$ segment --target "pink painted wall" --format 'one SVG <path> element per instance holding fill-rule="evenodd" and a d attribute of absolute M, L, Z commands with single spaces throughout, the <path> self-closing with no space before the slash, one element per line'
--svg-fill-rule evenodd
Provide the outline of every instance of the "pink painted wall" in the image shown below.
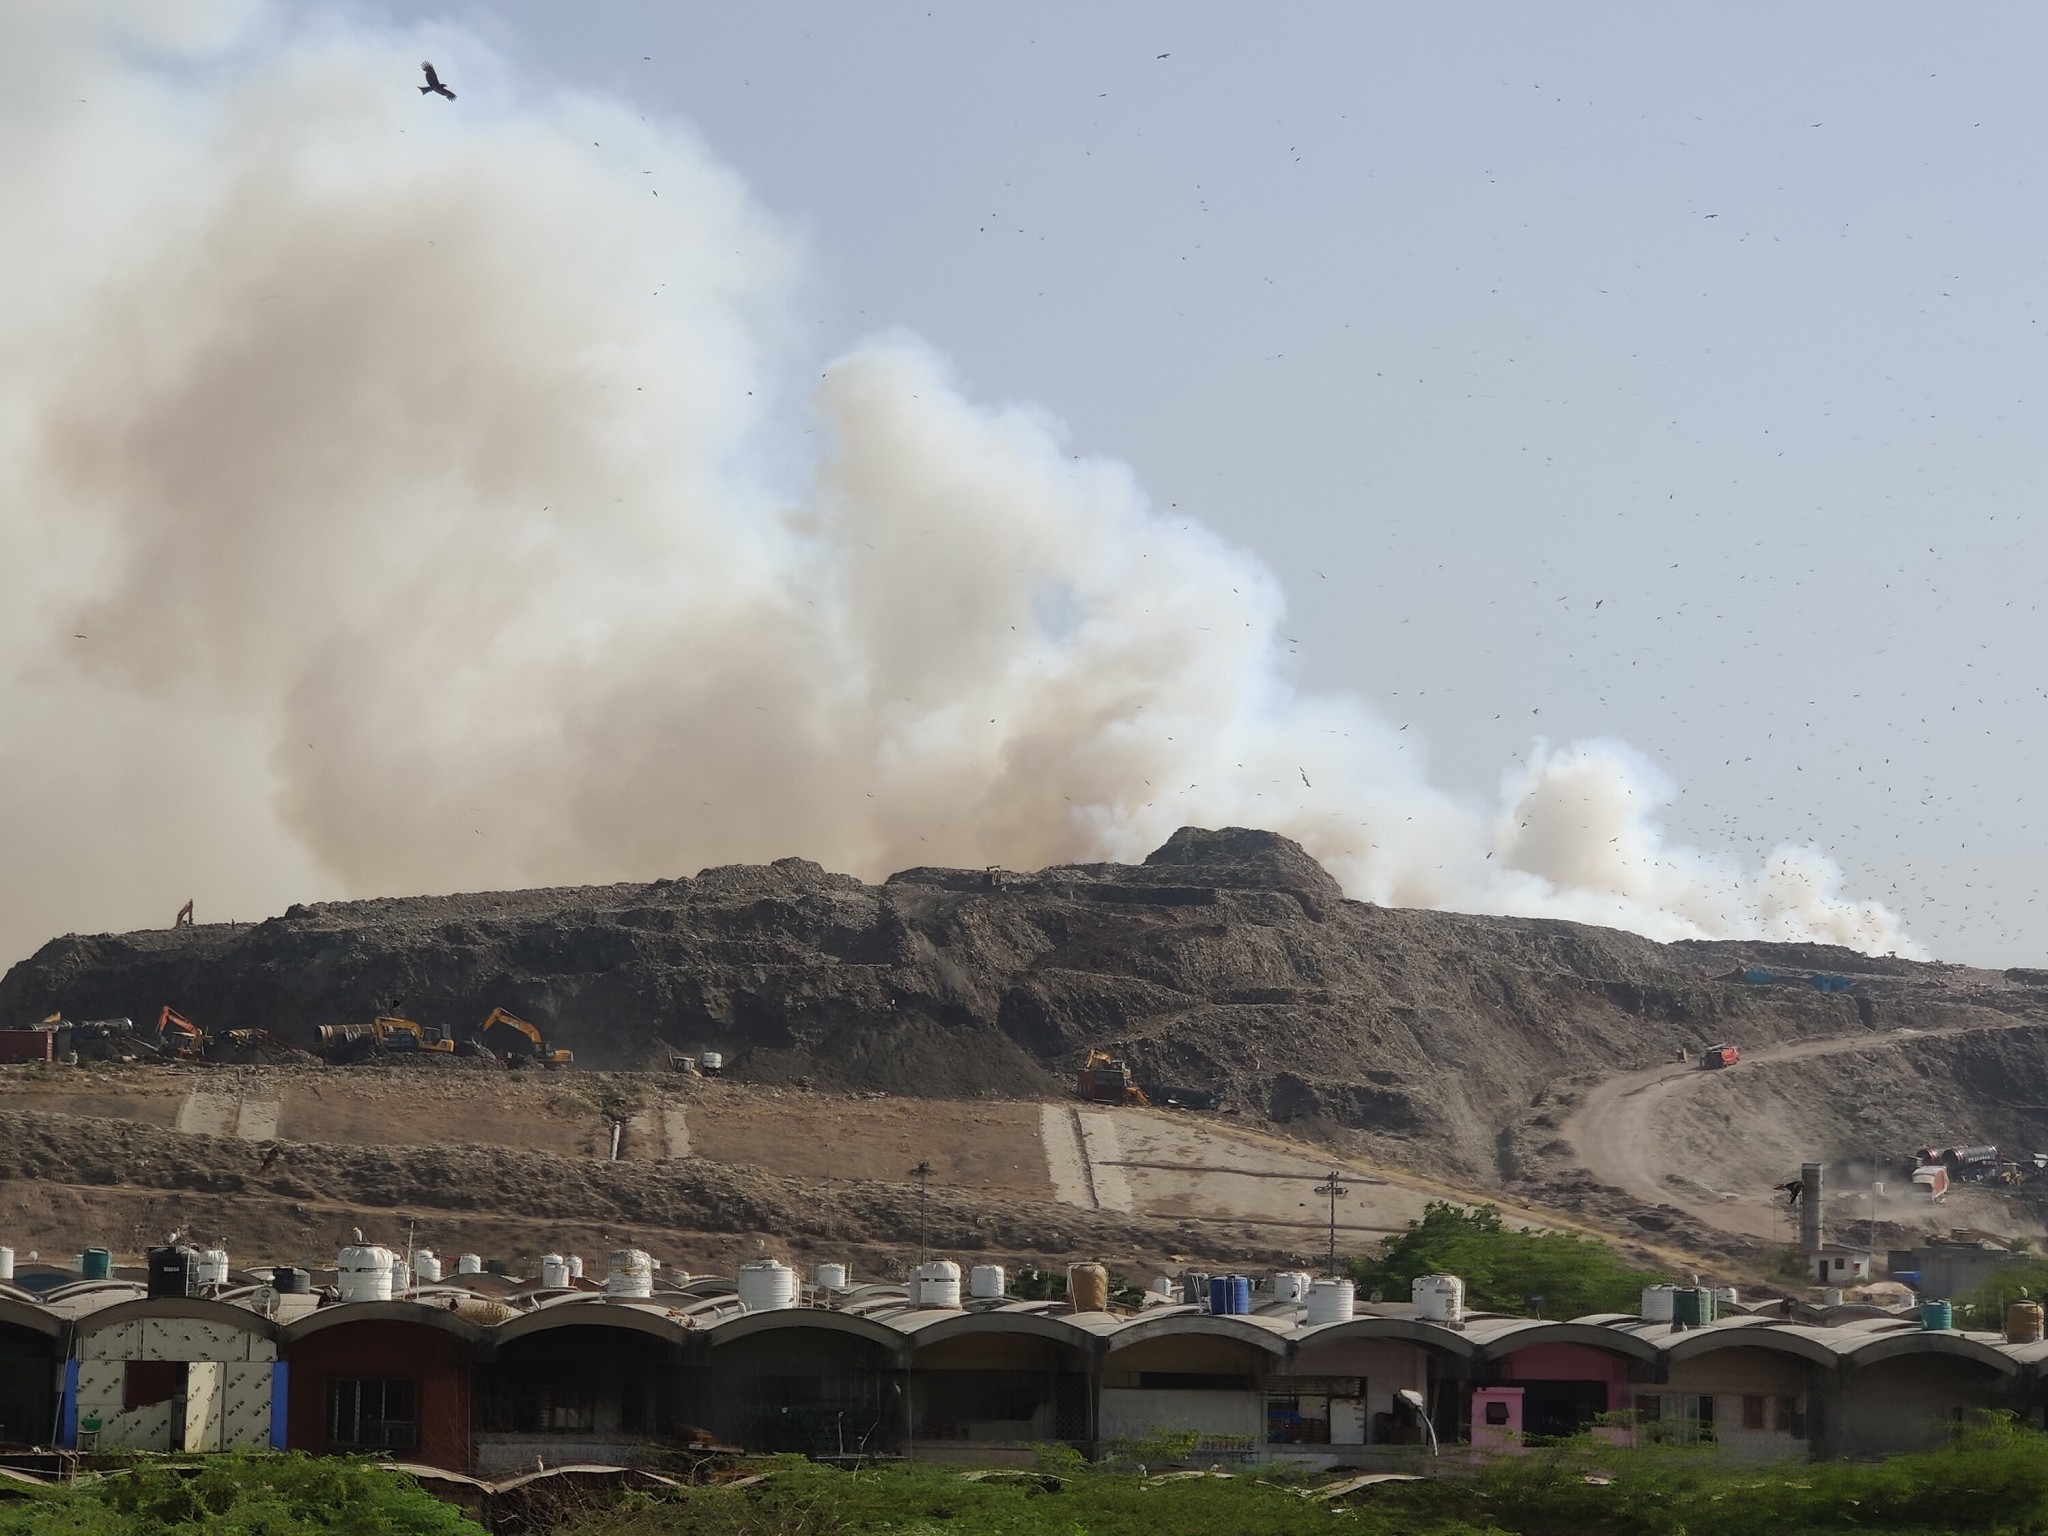
<path fill-rule="evenodd" d="M 1501 1361 L 1500 1374 L 1505 1381 L 1583 1381 L 1607 1383 L 1609 1405 L 1617 1407 L 1627 1404 L 1629 1373 L 1627 1358 L 1580 1344 L 1541 1344 L 1510 1353 Z"/>
<path fill-rule="evenodd" d="M 1519 1387 L 1493 1386 L 1474 1390 L 1471 1403 L 1470 1443 L 1477 1450 L 1498 1451 L 1520 1449 L 1523 1428 L 1523 1389 Z M 1487 1406 L 1492 1403 L 1505 1404 L 1507 1416 L 1505 1424 L 1487 1423 Z"/>

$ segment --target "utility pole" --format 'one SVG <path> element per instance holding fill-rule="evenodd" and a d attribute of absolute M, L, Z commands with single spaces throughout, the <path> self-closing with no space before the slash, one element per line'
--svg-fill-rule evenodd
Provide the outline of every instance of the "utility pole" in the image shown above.
<path fill-rule="evenodd" d="M 1340 1197 L 1349 1194 L 1349 1189 L 1338 1182 L 1338 1171 L 1333 1168 L 1329 1172 L 1325 1183 L 1315 1187 L 1314 1193 L 1327 1196 L 1329 1200 L 1327 1274 L 1333 1279 L 1338 1277 L 1337 1262 L 1337 1204 Z"/>
<path fill-rule="evenodd" d="M 925 1263 L 928 1257 L 928 1181 L 933 1170 L 928 1160 L 921 1160 L 911 1171 L 917 1176 L 919 1185 L 919 1264 Z"/>

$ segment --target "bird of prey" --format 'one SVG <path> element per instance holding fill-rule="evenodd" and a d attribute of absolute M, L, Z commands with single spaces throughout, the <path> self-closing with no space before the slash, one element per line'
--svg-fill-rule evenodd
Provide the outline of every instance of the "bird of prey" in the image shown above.
<path fill-rule="evenodd" d="M 456 94 L 442 83 L 433 65 L 429 60 L 421 64 L 428 84 L 418 87 L 421 94 L 434 93 L 452 101 L 456 99 Z"/>

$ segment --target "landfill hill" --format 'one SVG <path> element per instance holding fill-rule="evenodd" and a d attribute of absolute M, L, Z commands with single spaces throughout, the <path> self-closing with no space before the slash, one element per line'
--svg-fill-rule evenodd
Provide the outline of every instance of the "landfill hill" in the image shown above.
<path fill-rule="evenodd" d="M 1749 1052 L 1825 1037 L 1868 1037 L 1894 1066 L 1814 1069 L 1818 1092 L 1851 1082 L 1874 1104 L 1895 1084 L 1917 1083 L 1911 1123 L 1883 1127 L 1780 1092 L 1770 1110 L 1869 1143 L 1941 1132 L 1928 1118 L 1967 1119 L 1977 1135 L 2048 1146 L 2048 1029 L 1988 1027 L 2048 1024 L 2048 975 L 1919 963 L 1817 945 L 1654 941 L 1568 922 L 1393 909 L 1351 900 L 1296 843 L 1262 830 L 1184 828 L 1140 865 L 1077 864 L 1018 875 L 918 867 L 871 885 L 797 858 L 641 884 L 299 905 L 266 922 L 54 939 L 0 978 L 0 1021 L 154 1015 L 166 1002 L 212 1030 L 259 1026 L 310 1046 L 317 1026 L 393 1010 L 456 1030 L 501 1005 L 536 1021 L 584 1067 L 632 1070 L 664 1065 L 669 1052 L 722 1051 L 738 1083 L 948 1099 L 1061 1100 L 1091 1046 L 1128 1057 L 1139 1080 L 1214 1089 L 1239 1116 L 1312 1141 L 1484 1189 L 1553 1184 L 1593 1208 L 1560 1127 L 1584 1086 L 1729 1039 Z M 1738 1124 L 1693 1117 L 1694 1136 L 1742 1135 Z M 1898 1030 L 1946 1031 L 1914 1051 L 1895 1050 Z M 1818 991 L 1815 972 L 1849 978 L 1851 991 Z"/>

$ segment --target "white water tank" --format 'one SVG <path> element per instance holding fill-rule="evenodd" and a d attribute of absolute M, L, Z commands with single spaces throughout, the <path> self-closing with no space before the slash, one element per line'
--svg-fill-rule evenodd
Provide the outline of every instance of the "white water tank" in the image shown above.
<path fill-rule="evenodd" d="M 848 1266 L 843 1263 L 823 1263 L 818 1266 L 816 1273 L 816 1283 L 820 1288 L 835 1292 L 848 1290 L 849 1275 Z"/>
<path fill-rule="evenodd" d="M 337 1285 L 340 1302 L 383 1302 L 392 1299 L 392 1274 L 394 1261 L 402 1263 L 392 1251 L 379 1245 L 352 1245 L 341 1249 L 337 1264 Z"/>
<path fill-rule="evenodd" d="M 1669 1284 L 1656 1284 L 1642 1288 L 1640 1303 L 1640 1316 L 1645 1321 L 1669 1323 L 1673 1321 L 1677 1286 Z"/>
<path fill-rule="evenodd" d="M 0 1246 L 0 1282 L 13 1282 L 15 1269 L 15 1253 L 11 1247 Z"/>
<path fill-rule="evenodd" d="M 958 1309 L 961 1304 L 961 1271 L 958 1264 L 948 1259 L 921 1264 L 913 1271 L 910 1293 L 911 1304 L 916 1307 Z"/>
<path fill-rule="evenodd" d="M 1738 1306 L 1739 1298 L 1737 1290 L 1733 1287 L 1719 1287 L 1713 1292 L 1718 1311 L 1726 1312 L 1734 1309 Z"/>
<path fill-rule="evenodd" d="M 1274 1274 L 1272 1292 L 1274 1301 L 1278 1303 L 1303 1301 L 1309 1293 L 1312 1277 L 1304 1271 L 1281 1271 Z"/>
<path fill-rule="evenodd" d="M 999 1300 L 1006 1295 L 1006 1275 L 1003 1267 L 996 1265 L 975 1265 L 969 1273 L 969 1294 L 972 1299 Z"/>
<path fill-rule="evenodd" d="M 410 1289 L 411 1275 L 406 1261 L 403 1255 L 394 1252 L 390 1269 L 392 1295 L 397 1298 L 401 1298 L 407 1294 Z"/>
<path fill-rule="evenodd" d="M 796 1305 L 798 1277 L 793 1269 L 774 1259 L 750 1261 L 740 1266 L 737 1278 L 737 1292 L 741 1305 L 750 1311 L 767 1311 L 788 1309 Z"/>
<path fill-rule="evenodd" d="M 1842 1288 L 1830 1287 L 1823 1290 L 1823 1305 L 1827 1307 L 1838 1307 L 1843 1304 L 1844 1298 Z"/>
<path fill-rule="evenodd" d="M 583 1259 L 578 1255 L 572 1254 L 567 1256 L 566 1262 L 571 1280 L 583 1278 L 585 1268 Z"/>
<path fill-rule="evenodd" d="M 1351 1320 L 1355 1311 L 1355 1285 L 1350 1279 L 1310 1279 L 1306 1291 L 1306 1323 L 1312 1326 Z"/>
<path fill-rule="evenodd" d="M 471 1275 L 483 1273 L 483 1261 L 480 1255 L 472 1253 L 459 1254 L 457 1260 L 457 1275 Z"/>
<path fill-rule="evenodd" d="M 610 1256 L 608 1272 L 604 1288 L 605 1295 L 636 1298 L 646 1298 L 652 1296 L 653 1263 L 650 1255 L 642 1249 L 615 1250 Z"/>
<path fill-rule="evenodd" d="M 437 1255 L 428 1250 L 420 1250 L 415 1253 L 413 1262 L 414 1274 L 419 1281 L 429 1283 L 439 1282 L 443 1277 L 443 1266 Z"/>
<path fill-rule="evenodd" d="M 549 1253 L 542 1256 L 540 1263 L 539 1284 L 543 1289 L 564 1289 L 568 1287 L 570 1274 L 566 1260 L 561 1254 Z"/>
<path fill-rule="evenodd" d="M 1411 1284 L 1411 1295 L 1419 1320 L 1454 1326 L 1462 1324 L 1464 1312 L 1464 1284 L 1461 1278 L 1446 1274 L 1434 1274 L 1416 1277 Z"/>
<path fill-rule="evenodd" d="M 199 1251 L 194 1257 L 192 1276 L 194 1285 L 198 1287 L 221 1287 L 227 1284 L 229 1273 L 229 1257 L 226 1251 L 220 1248 L 210 1248 Z"/>

